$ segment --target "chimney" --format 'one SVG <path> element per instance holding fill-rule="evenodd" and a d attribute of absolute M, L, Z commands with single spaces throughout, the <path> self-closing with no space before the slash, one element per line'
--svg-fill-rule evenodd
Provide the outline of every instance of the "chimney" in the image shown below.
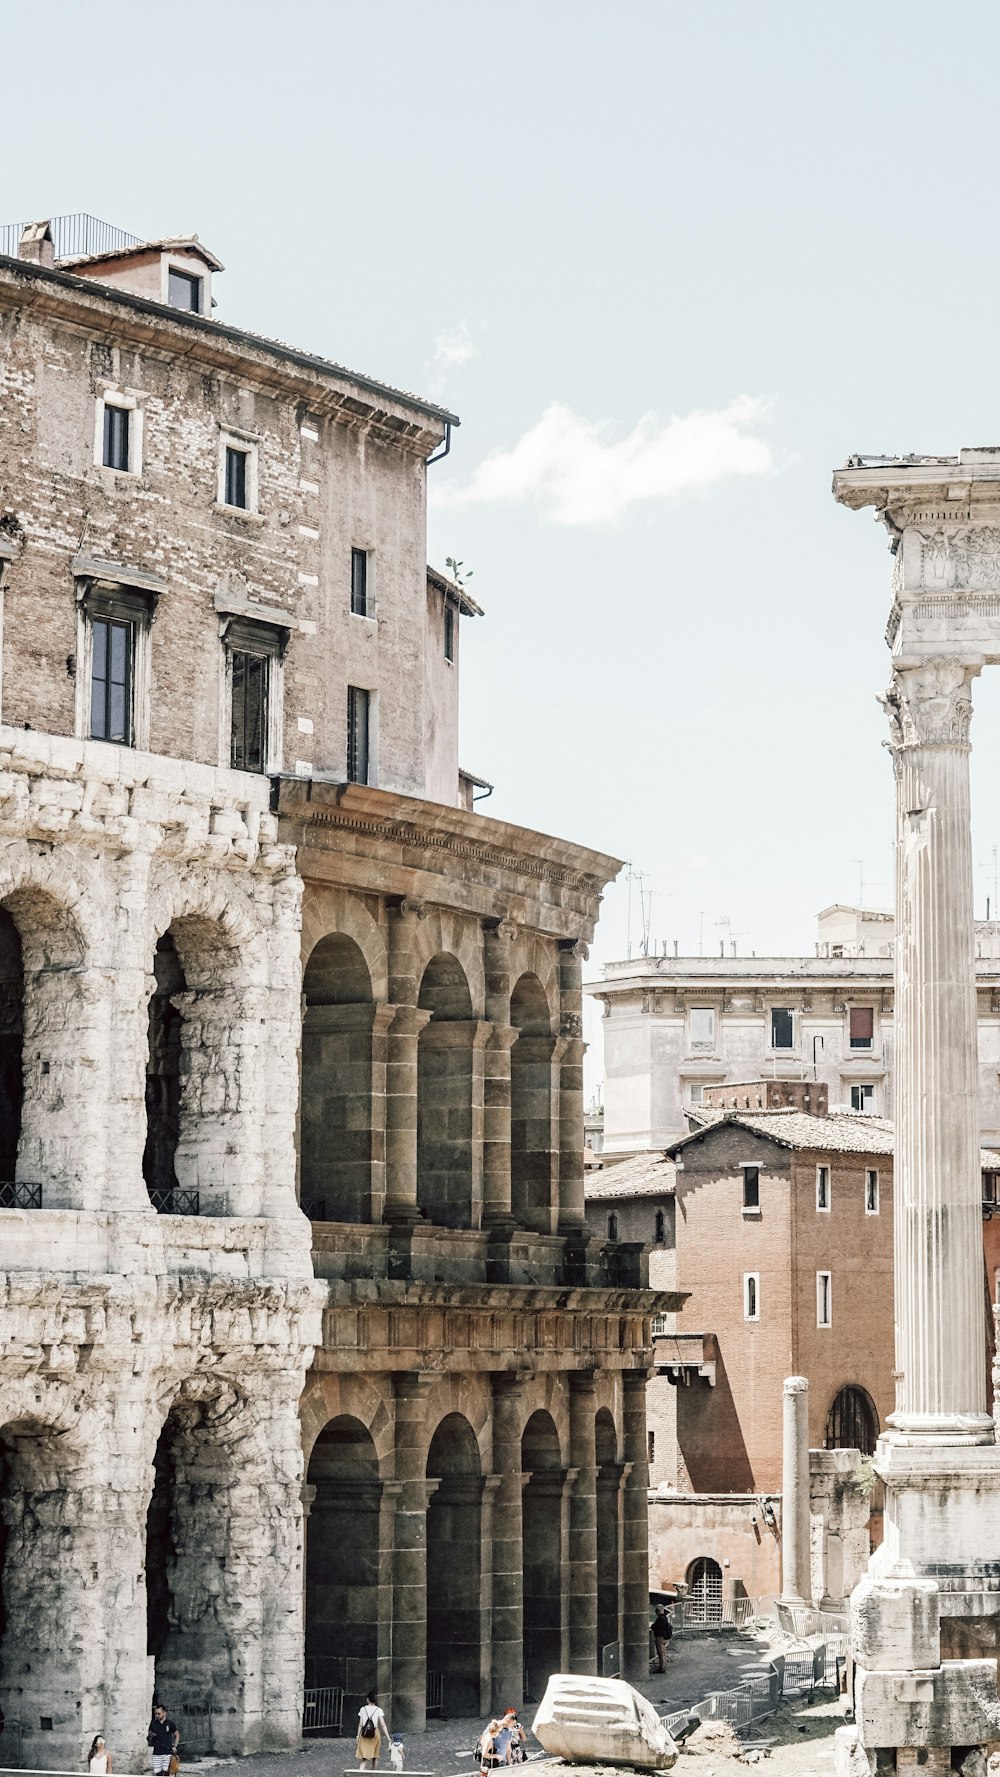
<path fill-rule="evenodd" d="M 53 268 L 55 258 L 53 241 L 48 220 L 25 224 L 18 247 L 18 258 L 48 268 Z"/>

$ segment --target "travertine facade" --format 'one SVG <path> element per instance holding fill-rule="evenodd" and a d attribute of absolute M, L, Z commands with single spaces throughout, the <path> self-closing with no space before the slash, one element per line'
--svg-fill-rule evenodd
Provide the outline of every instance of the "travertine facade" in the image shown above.
<path fill-rule="evenodd" d="M 464 589 L 425 568 L 426 466 L 456 423 L 443 410 L 210 318 L 211 256 L 194 241 L 150 243 L 62 266 L 44 224 L 24 238 L 29 260 L 0 259 L 0 1255 L 0 1697 L 8 1763 L 16 1725 L 25 1766 L 77 1768 L 93 1733 L 106 1731 L 122 1766 L 141 1757 L 154 1686 L 187 1736 L 228 1752 L 292 1744 L 310 1727 L 377 1685 L 393 1726 L 420 1728 L 427 1705 L 462 1714 L 537 1694 L 552 1669 L 598 1670 L 603 1645 L 620 1642 L 627 1670 L 643 1670 L 647 1651 L 645 1392 L 651 1313 L 677 1307 L 676 1295 L 646 1290 L 644 1261 L 591 1238 L 583 1208 L 581 966 L 613 858 L 472 814 L 457 757 L 458 618 L 478 612 Z"/>

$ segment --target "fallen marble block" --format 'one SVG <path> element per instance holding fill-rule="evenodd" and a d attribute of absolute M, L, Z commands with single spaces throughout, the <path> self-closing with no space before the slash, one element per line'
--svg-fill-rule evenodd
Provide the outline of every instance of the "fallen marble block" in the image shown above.
<path fill-rule="evenodd" d="M 546 1751 L 567 1761 L 630 1766 L 645 1770 L 666 1771 L 675 1764 L 679 1750 L 649 1701 L 623 1680 L 556 1673 L 549 1680 L 533 1724 L 533 1734 Z"/>

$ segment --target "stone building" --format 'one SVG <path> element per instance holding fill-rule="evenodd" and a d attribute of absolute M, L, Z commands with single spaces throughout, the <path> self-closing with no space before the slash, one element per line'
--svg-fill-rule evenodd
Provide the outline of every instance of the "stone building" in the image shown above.
<path fill-rule="evenodd" d="M 647 1648 L 645 1396 L 650 1316 L 679 1302 L 644 1289 L 644 1260 L 591 1237 L 583 1208 L 581 964 L 614 859 L 470 812 L 473 780 L 457 764 L 459 621 L 478 612 L 465 590 L 425 566 L 426 465 L 451 442 L 453 415 L 326 361 L 215 320 L 211 287 L 221 265 L 194 237 L 144 243 L 77 218 L 1 236 L 0 281 L 0 1513 L 0 1710 L 26 1766 L 75 1768 L 95 1731 L 107 1732 L 124 1767 L 141 1755 L 154 1684 L 187 1734 L 228 1752 L 297 1743 L 307 1685 L 313 1713 L 377 1684 L 394 1727 L 420 1728 L 427 1705 L 476 1712 L 536 1690 L 554 1666 L 593 1671 L 611 1641 L 640 1669 Z"/>
<path fill-rule="evenodd" d="M 826 1085 L 831 1106 L 891 1117 L 894 1070 L 893 915 L 875 910 L 832 905 L 818 916 L 815 956 L 642 956 L 606 964 L 602 981 L 587 983 L 586 992 L 604 1004 L 604 1150 L 610 1157 L 663 1147 L 685 1133 L 687 1109 L 701 1105 L 706 1091 L 718 1085 L 761 1080 L 816 1080 Z M 1000 1145 L 1000 929 L 995 920 L 976 922 L 978 1070 L 983 1141 Z"/>

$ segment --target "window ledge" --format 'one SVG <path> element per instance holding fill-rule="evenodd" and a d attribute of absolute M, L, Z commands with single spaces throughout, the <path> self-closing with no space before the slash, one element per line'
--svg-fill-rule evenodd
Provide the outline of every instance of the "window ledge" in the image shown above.
<path fill-rule="evenodd" d="M 219 501 L 214 501 L 212 507 L 213 512 L 220 515 L 237 519 L 255 526 L 264 526 L 267 515 L 244 508 L 231 506 Z"/>
<path fill-rule="evenodd" d="M 378 619 L 374 613 L 364 613 L 356 612 L 352 610 L 349 614 L 352 618 L 360 622 L 370 625 L 373 629 L 377 629 L 378 625 Z"/>
<path fill-rule="evenodd" d="M 758 1220 L 762 1219 L 762 1211 L 761 1207 L 742 1206 L 742 1215 L 744 1219 L 753 1220 Z"/>

